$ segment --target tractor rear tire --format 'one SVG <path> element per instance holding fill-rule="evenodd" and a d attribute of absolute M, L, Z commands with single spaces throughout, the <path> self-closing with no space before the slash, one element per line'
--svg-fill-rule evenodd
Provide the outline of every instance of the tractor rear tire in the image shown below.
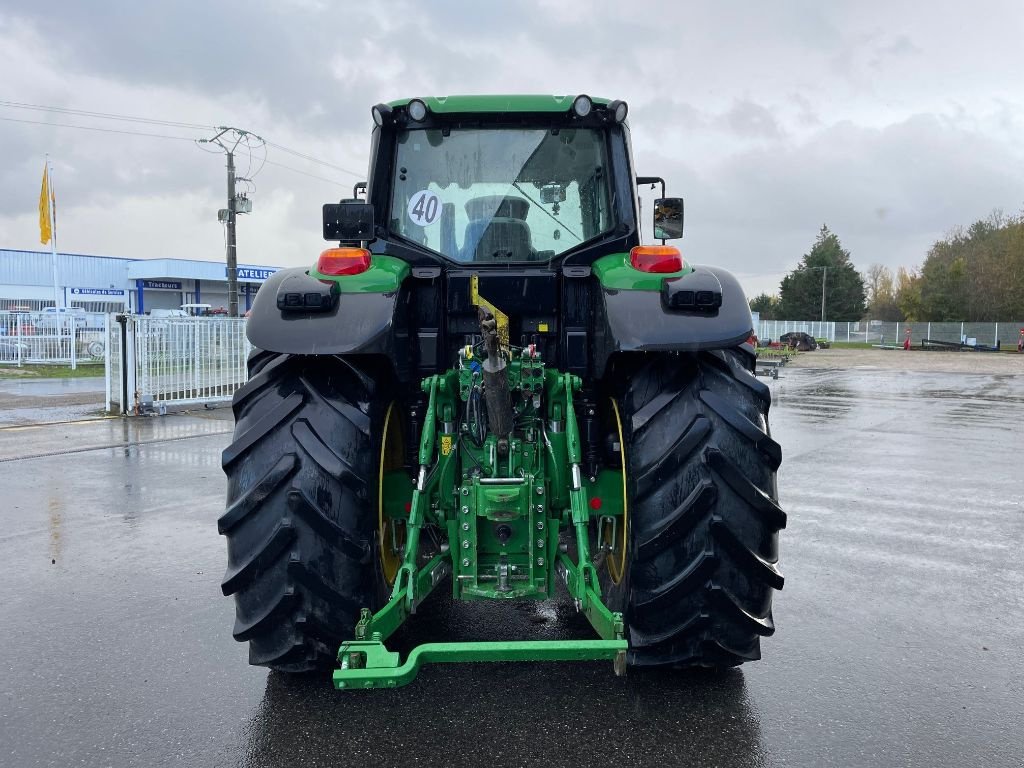
<path fill-rule="evenodd" d="M 771 390 L 753 374 L 754 356 L 742 348 L 697 353 L 649 355 L 631 374 L 628 389 L 621 398 L 631 502 L 627 576 L 617 589 L 629 632 L 629 663 L 634 666 L 729 667 L 760 658 L 760 638 L 775 632 L 771 608 L 773 592 L 784 585 L 778 567 L 778 533 L 787 520 L 777 501 L 776 471 L 781 461 L 781 447 L 771 438 L 767 424 Z"/>
<path fill-rule="evenodd" d="M 351 638 L 361 607 L 378 608 L 385 589 L 376 556 L 376 491 L 374 458 L 381 428 L 380 383 L 363 364 L 337 356 L 301 356 L 255 351 L 249 358 L 250 379 L 233 397 L 235 424 L 233 443 L 223 452 L 222 463 L 228 478 L 227 510 L 218 521 L 219 532 L 227 537 L 228 567 L 222 585 L 223 594 L 236 596 L 235 640 L 249 642 L 249 663 L 287 672 L 302 672 L 333 665 L 341 641 Z"/>

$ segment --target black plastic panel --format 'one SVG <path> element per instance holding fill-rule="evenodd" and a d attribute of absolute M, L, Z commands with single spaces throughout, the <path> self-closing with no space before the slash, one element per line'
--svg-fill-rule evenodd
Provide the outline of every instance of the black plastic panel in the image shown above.
<path fill-rule="evenodd" d="M 603 302 L 604 327 L 598 331 L 601 339 L 596 375 L 601 376 L 608 357 L 615 352 L 638 351 L 694 351 L 735 346 L 747 340 L 752 332 L 752 318 L 746 298 L 737 280 L 727 271 L 710 267 L 697 268 L 712 274 L 721 286 L 722 303 L 716 314 L 712 315 L 679 312 L 665 309 L 660 292 L 622 290 L 618 291 L 603 290 Z"/>
<path fill-rule="evenodd" d="M 398 294 L 340 294 L 335 306 L 328 312 L 282 312 L 275 306 L 278 290 L 284 281 L 306 272 L 302 267 L 279 270 L 262 285 L 255 299 L 247 326 L 247 336 L 255 347 L 268 351 L 301 354 L 356 354 L 377 353 L 393 356 L 399 351 L 395 349 L 395 321 L 401 322 L 402 313 L 398 311 Z"/>

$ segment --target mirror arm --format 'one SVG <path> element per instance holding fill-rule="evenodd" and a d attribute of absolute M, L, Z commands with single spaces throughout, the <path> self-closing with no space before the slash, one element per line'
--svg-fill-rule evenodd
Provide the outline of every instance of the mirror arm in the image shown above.
<path fill-rule="evenodd" d="M 660 184 L 661 186 L 661 196 L 662 198 L 666 197 L 666 184 L 663 178 L 656 176 L 636 176 L 636 183 L 637 187 L 649 184 L 651 185 Z"/>

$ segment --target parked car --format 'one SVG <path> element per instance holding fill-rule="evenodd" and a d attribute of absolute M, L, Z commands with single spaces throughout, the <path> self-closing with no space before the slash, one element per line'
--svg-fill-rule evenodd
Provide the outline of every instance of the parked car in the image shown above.
<path fill-rule="evenodd" d="M 35 328 L 30 314 L 34 311 L 29 306 L 16 305 L 0 312 L 0 336 L 21 336 L 34 335 Z"/>
<path fill-rule="evenodd" d="M 176 318 L 185 318 L 190 317 L 189 313 L 183 309 L 153 309 L 148 313 L 150 317 L 159 319 Z"/>
<path fill-rule="evenodd" d="M 16 361 L 28 357 L 29 347 L 27 344 L 9 339 L 4 339 L 0 341 L 0 361 L 9 362 Z"/>
<path fill-rule="evenodd" d="M 802 351 L 812 351 L 818 348 L 818 344 L 814 337 L 809 334 L 802 332 L 791 332 L 780 335 L 780 342 L 791 349 Z"/>

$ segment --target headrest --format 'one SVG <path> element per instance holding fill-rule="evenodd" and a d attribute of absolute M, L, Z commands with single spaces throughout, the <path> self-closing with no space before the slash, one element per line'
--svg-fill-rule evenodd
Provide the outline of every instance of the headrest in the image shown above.
<path fill-rule="evenodd" d="M 464 204 L 470 220 L 497 218 L 507 218 L 525 221 L 529 207 L 529 202 L 521 198 L 498 195 L 489 195 L 471 199 Z"/>

